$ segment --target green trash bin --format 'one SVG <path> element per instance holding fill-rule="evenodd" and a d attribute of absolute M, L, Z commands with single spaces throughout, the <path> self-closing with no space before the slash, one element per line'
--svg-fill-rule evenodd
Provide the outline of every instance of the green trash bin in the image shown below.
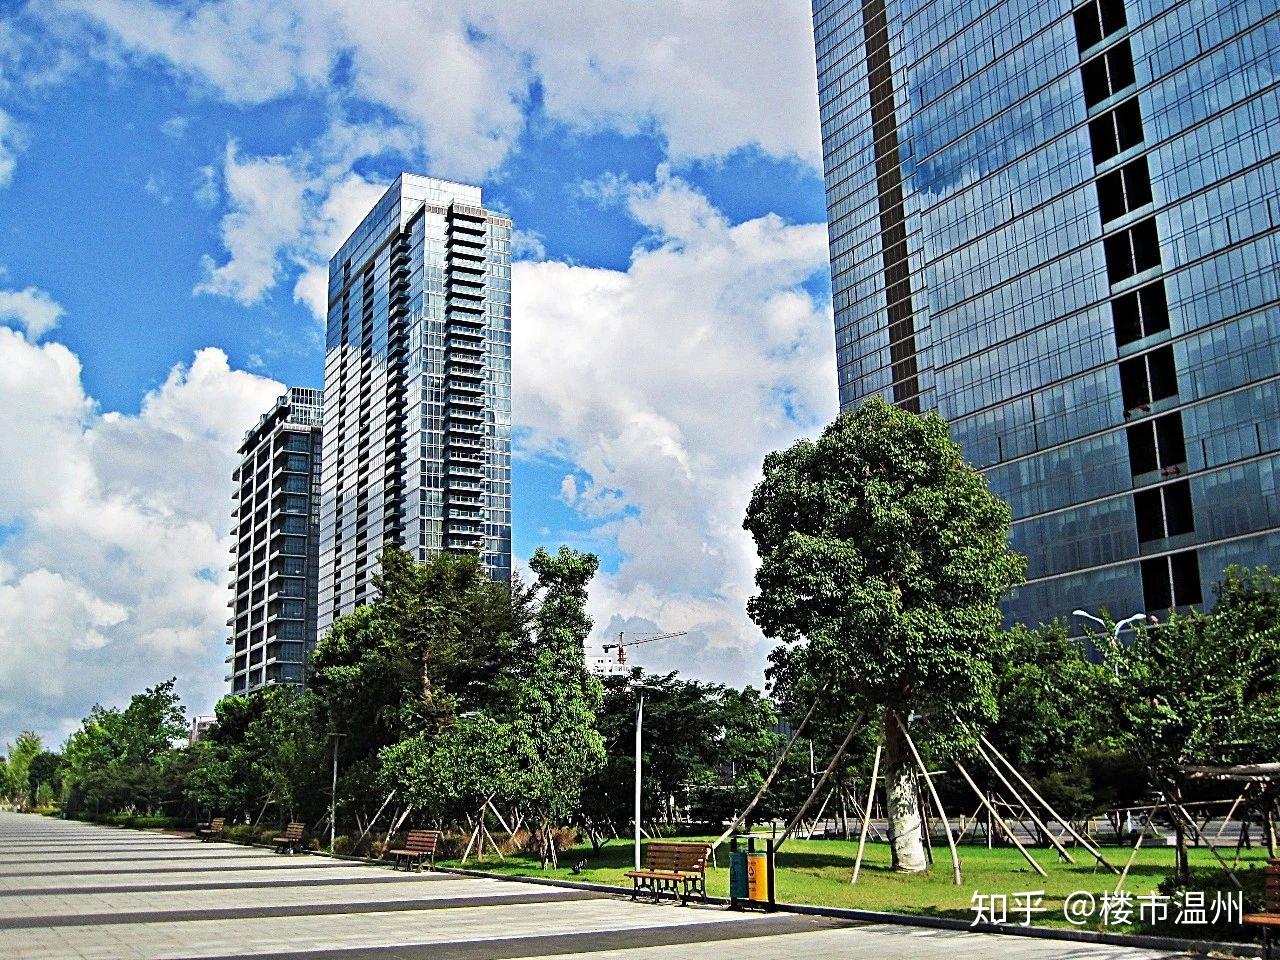
<path fill-rule="evenodd" d="M 730 885 L 730 900 L 749 900 L 748 865 L 747 858 L 748 854 L 745 850 L 732 850 L 729 855 Z"/>

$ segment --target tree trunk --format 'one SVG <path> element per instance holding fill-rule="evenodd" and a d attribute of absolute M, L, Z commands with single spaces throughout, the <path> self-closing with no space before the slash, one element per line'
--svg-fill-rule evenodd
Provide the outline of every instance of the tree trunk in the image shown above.
<path fill-rule="evenodd" d="M 1176 882 L 1180 884 L 1189 883 L 1189 858 L 1187 838 L 1184 824 L 1177 810 L 1171 804 L 1166 807 L 1175 830 L 1175 874 Z M 1180 791 L 1176 789 L 1172 791 L 1174 803 L 1179 803 L 1181 799 Z"/>
<path fill-rule="evenodd" d="M 922 831 L 914 778 L 914 765 L 902 731 L 892 711 L 886 711 L 883 727 L 884 743 L 884 761 L 885 803 L 894 870 L 910 873 L 924 872 L 928 867 L 922 840 Z"/>

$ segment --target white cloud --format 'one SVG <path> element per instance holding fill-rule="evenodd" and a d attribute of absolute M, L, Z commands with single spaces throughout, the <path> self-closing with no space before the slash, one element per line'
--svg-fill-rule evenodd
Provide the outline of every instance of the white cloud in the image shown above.
<path fill-rule="evenodd" d="M 486 20 L 507 43 L 526 50 L 542 84 L 547 113 L 577 128 L 616 128 L 628 133 L 654 128 L 666 139 L 671 158 L 716 157 L 751 144 L 777 156 L 795 156 L 816 166 L 820 161 L 810 9 L 807 2 L 742 3 L 737 0 L 654 0 L 648 3 L 517 3 L 492 0 Z"/>
<path fill-rule="evenodd" d="M 0 187 L 5 187 L 11 183 L 16 170 L 18 155 L 26 148 L 27 140 L 25 132 L 7 112 L 0 110 Z"/>
<path fill-rule="evenodd" d="M 190 118 L 182 115 L 175 115 L 164 122 L 160 128 L 163 134 L 168 137 L 175 140 L 180 140 L 184 138 L 190 125 Z"/>
<path fill-rule="evenodd" d="M 534 260 L 545 260 L 547 255 L 543 236 L 536 231 L 517 228 L 512 230 L 511 245 L 512 258 Z"/>
<path fill-rule="evenodd" d="M 206 707 L 222 689 L 231 475 L 240 436 L 282 391 L 279 383 L 229 368 L 225 354 L 215 349 L 198 350 L 190 364 L 175 366 L 162 385 L 145 395 L 137 414 L 100 412 L 82 388 L 79 359 L 60 342 L 35 343 L 16 330 L 0 328 L 0 480 L 7 494 L 0 501 L 0 525 L 8 529 L 0 545 L 0 732 L 31 726 L 56 738 L 98 701 L 118 704 L 143 686 L 177 675 L 193 705 Z"/>
<path fill-rule="evenodd" d="M 231 209 L 222 220 L 220 230 L 227 257 L 221 264 L 207 256 L 203 259 L 207 278 L 196 287 L 196 292 L 228 296 L 247 306 L 258 303 L 275 285 L 287 266 L 299 271 L 293 290 L 294 299 L 307 305 L 318 319 L 325 317 L 327 302 L 327 261 L 386 189 L 385 185 L 373 184 L 349 169 L 353 158 L 378 147 L 371 141 L 382 128 L 364 128 L 336 124 L 315 150 L 299 150 L 290 155 L 253 158 L 242 157 L 234 141 L 226 145 L 221 176 Z M 204 171 L 198 199 L 216 197 L 217 173 Z"/>
<path fill-rule="evenodd" d="M 740 524 L 765 453 L 818 430 L 836 412 L 830 311 L 803 291 L 804 282 L 827 267 L 826 233 L 822 224 L 789 225 L 773 215 L 734 225 L 687 183 L 666 173 L 657 183 L 626 187 L 627 210 L 652 233 L 623 272 L 551 262 L 514 265 L 513 350 L 518 363 L 513 411 L 527 435 L 524 453 L 568 459 L 578 470 L 561 485 L 560 497 L 595 523 L 595 535 L 614 541 L 623 558 L 616 573 L 601 576 L 590 603 L 599 624 L 639 617 L 668 629 L 689 629 L 694 636 L 678 645 L 714 679 L 742 679 L 743 664 L 762 666 L 767 643 L 744 615 L 756 563 L 753 546 Z"/>
<path fill-rule="evenodd" d="M 282 247 L 295 241 L 302 231 L 304 222 L 304 198 L 308 183 L 299 179 L 299 171 L 284 157 L 239 159 L 235 143 L 229 143 L 226 149 L 223 167 L 223 175 L 232 210 L 224 218 L 221 225 L 221 239 L 230 256 L 226 262 L 217 265 L 210 256 L 205 258 L 206 279 L 196 287 L 196 292 L 225 295 L 247 305 L 258 302 L 275 284 L 281 266 L 277 255 Z"/>
<path fill-rule="evenodd" d="M 518 142 L 532 85 L 539 84 L 548 115 L 576 129 L 658 133 L 674 158 L 722 156 L 746 145 L 816 165 L 820 159 L 810 13 L 806 2 L 743 4 L 734 0 L 653 0 L 647 3 L 582 3 L 577 0 L 438 0 L 427 5 L 406 0 L 219 0 L 192 6 L 141 0 L 69 0 L 60 7 L 78 9 L 129 53 L 160 60 L 180 75 L 212 89 L 233 104 L 258 104 L 298 92 L 327 91 L 340 62 L 350 98 L 379 106 L 410 128 L 437 174 L 475 179 L 495 169 Z"/>
<path fill-rule="evenodd" d="M 33 341 L 55 327 L 64 313 L 63 308 L 42 291 L 34 287 L 28 287 L 22 290 L 0 290 L 0 322 L 16 323 L 22 326 Z"/>
<path fill-rule="evenodd" d="M 439 176 L 476 182 L 493 174 L 518 147 L 535 86 L 549 117 L 576 131 L 614 130 L 657 135 L 674 161 L 722 157 L 747 146 L 818 167 L 820 158 L 811 31 L 805 3 L 745 5 L 727 0 L 586 4 L 573 0 L 438 0 L 428 5 L 405 0 L 214 0 L 194 6 L 144 0 L 66 0 L 57 11 L 77 11 L 107 42 L 97 42 L 97 56 L 160 63 L 185 80 L 234 104 L 251 106 L 299 94 L 323 101 L 331 125 L 314 141 L 283 155 L 248 157 L 229 144 L 220 172 L 229 211 L 221 223 L 222 258 L 206 257 L 199 292 L 228 296 L 248 306 L 259 302 L 286 273 L 293 279 L 293 297 L 324 316 L 324 263 L 341 240 L 328 227 L 356 225 L 342 200 L 377 198 L 354 169 L 357 162 L 397 155 Z M 546 258 L 540 237 L 518 233 L 515 253 L 530 260 Z M 207 170 L 196 192 L 197 203 L 214 206 L 220 193 Z M 369 116 L 371 106 L 383 122 L 352 123 L 348 115 Z M 169 134 L 180 132 L 177 116 L 164 125 Z"/>

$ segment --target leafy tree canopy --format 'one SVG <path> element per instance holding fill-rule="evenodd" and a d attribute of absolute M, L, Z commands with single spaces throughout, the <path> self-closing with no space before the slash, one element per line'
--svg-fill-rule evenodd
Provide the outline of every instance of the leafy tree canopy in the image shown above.
<path fill-rule="evenodd" d="M 784 643 L 772 658 L 776 672 L 807 674 L 810 688 L 833 686 L 858 693 L 867 706 L 925 715 L 935 729 L 948 729 L 953 716 L 987 719 L 995 714 L 993 663 L 1002 651 L 999 600 L 1021 578 L 1025 561 L 1008 548 L 1009 507 L 990 492 L 982 475 L 965 463 L 943 420 L 935 414 L 915 415 L 873 396 L 855 412 L 840 415 L 815 442 L 805 440 L 765 458 L 764 477 L 753 493 L 744 525 L 754 537 L 762 561 L 755 579 L 760 593 L 749 602 L 749 613 L 767 635 Z"/>

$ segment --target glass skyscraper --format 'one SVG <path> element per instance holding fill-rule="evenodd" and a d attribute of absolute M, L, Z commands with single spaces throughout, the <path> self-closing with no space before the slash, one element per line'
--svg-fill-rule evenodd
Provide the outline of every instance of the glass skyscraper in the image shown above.
<path fill-rule="evenodd" d="M 290 387 L 245 435 L 240 450 L 241 462 L 233 474 L 235 504 L 231 572 L 231 607 L 228 665 L 232 693 L 245 694 L 276 683 L 303 683 L 306 660 L 315 645 L 317 611 L 317 577 L 323 397 L 320 390 Z"/>
<path fill-rule="evenodd" d="M 373 599 L 372 577 L 385 544 L 399 545 L 420 559 L 442 551 L 477 554 L 492 575 L 509 578 L 511 566 L 510 455 L 511 444 L 510 219 L 483 208 L 480 188 L 403 173 L 329 262 L 318 628 L 322 633 L 335 617 Z"/>
<path fill-rule="evenodd" d="M 1028 581 L 1005 604 L 1008 617 L 1030 623 L 1104 607 L 1117 616 L 1199 605 L 1226 564 L 1280 564 L 1280 13 L 1272 0 L 813 0 L 827 195 L 841 406 L 878 393 L 911 409 L 935 409 L 953 423 L 953 435 L 1013 509 L 1012 545 L 1029 558 Z"/>

